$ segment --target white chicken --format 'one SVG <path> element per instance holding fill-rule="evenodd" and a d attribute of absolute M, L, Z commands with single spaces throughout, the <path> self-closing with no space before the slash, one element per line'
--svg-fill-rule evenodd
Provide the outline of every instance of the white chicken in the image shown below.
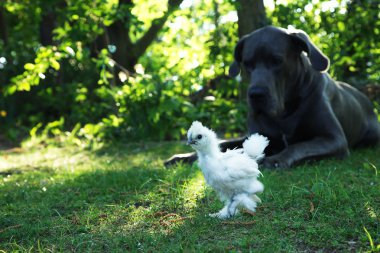
<path fill-rule="evenodd" d="M 228 150 L 224 153 L 220 151 L 217 137 L 215 132 L 202 125 L 199 121 L 194 121 L 187 133 L 188 142 L 197 152 L 199 163 L 207 184 L 211 186 L 218 194 L 220 198 L 226 205 L 218 212 L 210 215 L 212 217 L 217 217 L 221 219 L 231 218 L 238 213 L 238 209 L 242 207 L 254 212 L 260 199 L 256 194 L 264 190 L 263 184 L 257 178 L 262 174 L 258 169 L 257 161 L 264 157 L 264 150 L 269 142 L 267 138 L 258 134 L 251 135 L 243 144 L 243 148 L 231 150 Z"/>

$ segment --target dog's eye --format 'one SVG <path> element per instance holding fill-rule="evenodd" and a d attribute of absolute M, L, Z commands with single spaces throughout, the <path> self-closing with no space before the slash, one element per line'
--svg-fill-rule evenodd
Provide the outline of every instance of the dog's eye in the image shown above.
<path fill-rule="evenodd" d="M 247 61 L 243 62 L 244 67 L 245 65 L 246 70 L 250 72 L 254 71 L 255 67 L 255 65 L 254 61 L 250 60 L 252 61 Z"/>
<path fill-rule="evenodd" d="M 283 63 L 283 59 L 280 57 L 274 57 L 271 59 L 271 63 L 275 66 L 281 65 Z"/>
<path fill-rule="evenodd" d="M 200 135 L 197 135 L 197 138 L 198 140 L 202 139 L 202 135 L 198 134 Z"/>
<path fill-rule="evenodd" d="M 248 72 L 252 72 L 256 69 L 255 68 L 251 66 L 247 66 L 249 67 L 246 67 L 246 69 Z"/>

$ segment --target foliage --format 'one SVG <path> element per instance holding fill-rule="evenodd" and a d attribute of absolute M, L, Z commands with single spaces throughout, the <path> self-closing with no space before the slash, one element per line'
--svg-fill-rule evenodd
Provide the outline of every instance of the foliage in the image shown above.
<path fill-rule="evenodd" d="M 118 17 L 115 7 L 115 2 L 100 1 L 69 1 L 66 8 L 57 10 L 61 16 L 59 25 L 54 31 L 54 41 L 58 46 L 37 47 L 35 61 L 24 63 L 24 72 L 11 78 L 9 84 L 2 90 L 5 95 L 4 101 L 17 101 L 29 96 L 23 105 L 11 104 L 7 108 L 9 124 L 16 118 L 17 125 L 31 127 L 40 123 L 44 125 L 64 117 L 63 129 L 70 129 L 79 124 L 83 127 L 78 133 L 98 139 L 117 138 L 121 136 L 134 139 L 180 139 L 189 123 L 197 117 L 209 121 L 219 119 L 214 124 L 219 123 L 231 103 L 235 103 L 236 98 L 225 98 L 223 91 L 213 91 L 214 95 L 218 98 L 216 103 L 200 100 L 195 104 L 190 98 L 192 94 L 203 87 L 211 79 L 226 72 L 225 62 L 230 61 L 231 57 L 223 48 L 232 48 L 234 41 L 227 38 L 233 36 L 233 24 L 229 23 L 219 29 L 215 28 L 213 13 L 207 10 L 212 9 L 213 1 L 197 3 L 191 8 L 183 8 L 172 18 L 158 39 L 162 42 L 154 44 L 140 60 L 141 64 L 137 65 L 135 74 L 128 72 L 113 61 L 112 54 L 115 49 L 110 44 L 108 48 L 102 49 L 94 58 L 89 43 Z M 153 0 L 150 5 L 143 1 L 130 10 L 129 17 L 133 20 L 131 32 L 138 39 L 157 14 L 156 8 L 162 8 Z M 226 131 L 241 132 L 244 128 L 241 122 L 243 111 L 234 110 L 225 125 Z M 13 6 L 14 2 L 10 1 L 4 6 L 14 14 L 22 15 Z M 34 8 L 43 9 L 45 2 L 37 2 Z M 206 112 L 208 103 L 213 105 L 212 113 Z M 224 12 L 232 11 L 232 6 L 224 5 Z M 29 41 L 36 40 L 36 35 L 31 33 Z M 233 82 L 229 80 L 228 84 L 234 93 Z M 115 75 L 122 80 L 115 80 Z"/>
<path fill-rule="evenodd" d="M 343 0 L 335 1 L 315 1 L 303 0 L 301 1 L 293 1 L 286 4 L 279 4 L 272 12 L 274 24 L 286 27 L 290 24 L 299 29 L 306 31 L 322 50 L 330 59 L 331 63 L 329 72 L 336 78 L 353 84 L 360 87 L 370 82 L 379 83 L 380 77 L 380 72 L 378 67 L 380 63 L 379 37 L 380 35 L 380 4 L 376 1 L 347 1 Z"/>
<path fill-rule="evenodd" d="M 9 30 L 0 34 L 0 81 L 3 85 L 0 91 L 0 127 L 11 139 L 32 131 L 34 135 L 56 136 L 75 138 L 77 143 L 91 143 L 117 139 L 139 140 L 143 139 L 158 140 L 181 139 L 192 120 L 199 119 L 229 137 L 244 134 L 246 110 L 244 86 L 237 81 L 224 78 L 232 61 L 233 48 L 237 40 L 235 1 L 220 2 L 215 0 L 183 2 L 179 9 L 168 14 L 168 5 L 159 0 L 151 1 L 83 0 L 24 1 L 7 0 L 0 3 L 5 18 L 2 23 Z M 331 72 L 334 77 L 360 85 L 379 82 L 380 52 L 378 48 L 379 22 L 379 5 L 372 1 L 315 1 L 304 0 L 284 2 L 267 11 L 274 24 L 285 27 L 289 24 L 306 31 L 316 43 L 331 59 Z M 158 20 L 166 15 L 170 15 L 154 40 L 139 58 L 133 69 L 118 63 L 116 55 L 122 48 L 109 42 L 116 32 L 110 28 L 121 22 L 127 29 L 130 46 L 136 46 Z M 46 24 L 53 15 L 54 26 L 49 44 L 43 40 L 42 31 L 50 28 Z M 133 56 L 136 52 L 126 47 L 125 51 Z"/>
<path fill-rule="evenodd" d="M 86 151 L 74 145 L 66 145 L 62 147 L 38 146 L 27 142 L 23 148 L 0 152 L 0 251 L 11 252 L 47 251 L 54 252 L 103 252 L 107 251 L 118 252 L 177 252 L 181 251 L 202 252 L 216 251 L 257 252 L 377 252 L 380 238 L 380 205 L 378 196 L 380 183 L 378 171 L 380 167 L 379 148 L 356 151 L 345 161 L 327 160 L 320 163 L 300 166 L 288 171 L 273 171 L 262 169 L 266 189 L 260 197 L 263 201 L 255 215 L 245 214 L 225 222 L 210 218 L 206 215 L 217 210 L 223 206 L 213 191 L 206 187 L 203 176 L 197 166 L 180 165 L 171 169 L 163 168 L 162 161 L 170 154 L 188 150 L 184 144 L 143 142 L 132 144 L 113 144 L 111 148 L 104 147 L 93 152 Z"/>

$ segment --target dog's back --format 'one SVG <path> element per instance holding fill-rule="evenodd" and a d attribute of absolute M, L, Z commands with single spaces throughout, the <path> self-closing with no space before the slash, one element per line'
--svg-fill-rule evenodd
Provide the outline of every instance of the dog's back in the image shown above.
<path fill-rule="evenodd" d="M 361 92 L 352 86 L 346 83 L 332 80 L 330 77 L 327 86 L 325 90 L 326 94 L 330 101 L 332 108 L 338 119 L 342 127 L 349 145 L 351 147 L 365 146 L 378 144 L 380 141 L 380 125 L 378 121 L 376 113 L 374 111 L 371 101 Z M 347 116 L 347 112 L 349 112 L 350 116 Z"/>

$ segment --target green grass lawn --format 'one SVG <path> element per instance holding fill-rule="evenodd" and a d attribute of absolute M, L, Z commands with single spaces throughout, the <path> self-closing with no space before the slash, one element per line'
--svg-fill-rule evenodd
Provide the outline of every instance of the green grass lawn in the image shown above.
<path fill-rule="evenodd" d="M 261 197 L 263 202 L 254 215 L 246 213 L 227 222 L 208 217 L 208 213 L 215 212 L 222 207 L 214 192 L 206 187 L 201 173 L 197 166 L 180 165 L 167 169 L 162 166 L 163 160 L 172 154 L 187 149 L 182 143 L 147 143 L 119 145 L 90 152 L 73 146 L 57 147 L 26 148 L 0 151 L 0 252 L 28 251 L 57 252 L 126 252 L 130 251 L 157 252 L 202 252 L 206 251 L 259 252 L 380 252 L 380 148 L 353 151 L 347 160 L 325 160 L 318 163 L 305 165 L 284 171 L 274 171 L 262 169 L 265 190 Z"/>

